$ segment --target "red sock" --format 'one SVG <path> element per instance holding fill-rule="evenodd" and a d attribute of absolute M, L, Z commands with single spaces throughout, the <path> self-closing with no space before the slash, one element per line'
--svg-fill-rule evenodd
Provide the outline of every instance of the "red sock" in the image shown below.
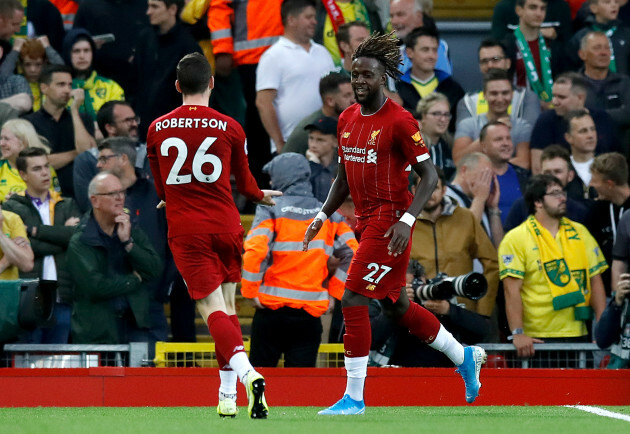
<path fill-rule="evenodd" d="M 232 315 L 229 315 L 229 318 L 231 321 L 236 327 L 239 333 L 242 335 L 242 332 L 240 323 L 238 318 L 236 314 Z"/>
<path fill-rule="evenodd" d="M 237 330 L 227 314 L 221 311 L 218 311 L 211 314 L 208 318 L 208 325 L 209 331 L 215 342 L 215 350 L 217 354 L 217 361 L 224 366 L 226 365 L 233 355 L 244 350 L 242 338 L 240 330 Z"/>
<path fill-rule="evenodd" d="M 369 313 L 368 306 L 353 306 L 351 307 L 342 308 L 346 331 L 344 335 L 344 352 L 347 357 L 361 357 L 368 356 L 371 343 L 371 329 L 369 319 Z"/>
<path fill-rule="evenodd" d="M 218 364 L 220 370 L 228 371 L 232 370 L 230 366 L 229 365 L 229 361 L 228 361 L 218 352 L 216 352 L 216 356 Z M 237 327 L 237 330 L 241 336 L 242 337 L 241 327 L 237 315 L 229 315 L 229 318 L 233 324 Z"/>
<path fill-rule="evenodd" d="M 426 343 L 430 343 L 434 341 L 440 328 L 440 322 L 431 312 L 414 302 L 410 302 L 410 305 L 407 311 L 399 321 L 399 325 L 408 328 L 411 333 Z"/>

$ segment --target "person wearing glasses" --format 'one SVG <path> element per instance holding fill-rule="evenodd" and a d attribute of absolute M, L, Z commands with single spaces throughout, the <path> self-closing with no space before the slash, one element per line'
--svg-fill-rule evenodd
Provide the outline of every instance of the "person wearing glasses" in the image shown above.
<path fill-rule="evenodd" d="M 453 148 L 453 158 L 456 163 L 466 154 L 481 151 L 480 134 L 482 127 L 492 121 L 502 120 L 509 125 L 512 141 L 515 145 L 510 160 L 512 164 L 529 170 L 530 162 L 529 142 L 532 130 L 532 125 L 522 118 L 510 119 L 509 107 L 513 96 L 513 87 L 511 77 L 507 71 L 500 69 L 490 69 L 484 76 L 484 84 L 483 91 L 488 103 L 488 113 L 479 114 L 459 122 L 457 126 Z"/>
<path fill-rule="evenodd" d="M 451 151 L 452 143 L 452 136 L 448 131 L 449 123 L 452 117 L 450 110 L 450 105 L 447 98 L 444 94 L 438 92 L 434 92 L 419 101 L 416 108 L 415 115 L 420 127 L 425 144 L 429 147 L 432 160 L 435 166 L 443 170 L 446 180 L 450 181 L 455 173 L 456 167 L 452 159 Z"/>
<path fill-rule="evenodd" d="M 440 92 L 446 96 L 451 107 L 451 115 L 455 116 L 455 108 L 458 102 L 465 94 L 463 89 L 451 76 L 436 68 L 438 57 L 439 36 L 437 30 L 426 27 L 422 27 L 414 30 L 405 37 L 406 53 L 411 61 L 411 68 L 404 73 L 396 83 L 396 89 L 403 102 L 403 107 L 413 113 L 419 101 L 434 92 Z M 450 129 L 454 131 L 455 124 L 451 118 Z"/>
<path fill-rule="evenodd" d="M 119 178 L 110 173 L 104 172 L 95 176 L 88 187 L 92 210 L 82 221 L 70 241 L 66 255 L 66 262 L 75 284 L 71 324 L 72 342 L 79 344 L 126 344 L 130 342 L 147 342 L 150 324 L 149 307 L 150 294 L 147 284 L 160 277 L 162 270 L 162 262 L 144 231 L 132 224 L 130 215 L 124 212 L 126 192 Z"/>
<path fill-rule="evenodd" d="M 97 162 L 97 167 L 100 172 L 108 172 L 117 176 L 126 192 L 125 207 L 130 213 L 132 225 L 137 225 L 149 236 L 153 247 L 160 257 L 164 264 L 164 270 L 160 277 L 149 285 L 151 326 L 149 330 L 149 360 L 154 358 L 154 342 L 168 340 L 168 328 L 163 305 L 169 299 L 168 295 L 172 284 L 178 274 L 167 244 L 167 228 L 165 210 L 156 208 L 160 200 L 157 195 L 153 181 L 143 170 L 134 166 L 137 159 L 136 142 L 128 137 L 110 137 L 99 144 L 99 156 Z"/>
<path fill-rule="evenodd" d="M 560 180 L 551 175 L 542 174 L 532 177 L 525 191 L 525 197 L 530 214 L 526 221 L 506 234 L 498 249 L 500 274 L 504 286 L 506 314 L 511 334 L 509 338 L 514 345 L 519 357 L 533 357 L 530 367 L 554 367 L 546 353 L 544 362 L 534 348 L 535 343 L 557 343 L 588 342 L 587 321 L 594 317 L 598 320 L 605 308 L 606 298 L 601 273 L 608 268 L 604 255 L 593 237 L 584 226 L 565 217 L 567 197 Z"/>
<path fill-rule="evenodd" d="M 151 176 L 151 172 L 147 157 L 146 144 L 139 141 L 139 125 L 141 120 L 128 102 L 120 100 L 112 100 L 104 103 L 98 111 L 96 120 L 100 131 L 104 138 L 115 137 L 125 137 L 133 140 L 136 152 L 135 168 L 143 169 L 145 174 Z M 82 153 L 75 159 L 73 175 L 75 198 L 82 212 L 87 211 L 90 207 L 90 202 L 87 193 L 87 186 L 93 177 L 98 173 L 97 162 L 99 155 L 99 149 L 95 147 Z"/>
<path fill-rule="evenodd" d="M 511 60 L 507 55 L 507 51 L 503 43 L 495 39 L 486 39 L 481 42 L 478 50 L 479 64 L 479 68 L 483 76 L 490 70 L 494 68 L 508 71 L 512 71 L 512 64 Z M 526 88 L 520 87 L 514 87 L 513 92 L 512 100 L 508 110 L 512 124 L 517 118 L 521 118 L 533 125 L 540 114 L 541 110 L 537 95 L 532 91 Z M 458 123 L 465 119 L 488 112 L 488 102 L 485 97 L 483 90 L 477 90 L 468 93 L 461 99 L 457 106 L 457 121 Z"/>

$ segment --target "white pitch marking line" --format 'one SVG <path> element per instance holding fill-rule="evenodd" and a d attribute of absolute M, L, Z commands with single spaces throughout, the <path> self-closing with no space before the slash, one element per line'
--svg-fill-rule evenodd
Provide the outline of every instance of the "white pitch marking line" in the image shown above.
<path fill-rule="evenodd" d="M 578 405 L 566 405 L 564 407 L 573 408 L 598 415 L 626 421 L 626 422 L 630 422 L 630 416 L 628 415 L 613 412 L 603 409 L 597 407 Z"/>

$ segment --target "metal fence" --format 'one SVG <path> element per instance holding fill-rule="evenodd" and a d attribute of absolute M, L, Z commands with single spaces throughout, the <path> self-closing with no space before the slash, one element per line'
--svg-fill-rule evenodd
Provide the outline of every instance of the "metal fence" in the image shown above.
<path fill-rule="evenodd" d="M 571 368 L 578 369 L 599 368 L 602 360 L 605 359 L 606 351 L 602 351 L 596 344 L 582 343 L 548 343 L 544 344 L 534 344 L 535 355 L 530 358 L 518 358 L 515 347 L 511 344 L 478 344 L 488 353 L 488 361 L 487 366 L 491 368 Z"/>
<path fill-rule="evenodd" d="M 105 345 L 43 344 L 8 344 L 4 346 L 5 360 L 3 366 L 19 368 L 83 368 L 103 366 L 120 367 L 133 367 L 148 366 L 148 344 L 144 342 L 121 345 Z"/>
<path fill-rule="evenodd" d="M 147 360 L 148 348 L 147 343 L 132 343 L 128 345 L 61 345 L 9 344 L 5 345 L 3 366 L 25 368 L 81 368 L 101 366 L 130 367 L 149 366 L 152 361 L 158 367 L 218 367 L 214 343 L 177 343 L 157 342 L 154 361 Z M 518 358 L 513 344 L 479 344 L 488 354 L 487 368 L 566 368 L 589 369 L 602 367 L 606 352 L 599 349 L 596 344 L 578 343 L 550 343 L 546 344 L 534 344 L 535 356 L 531 358 Z M 320 344 L 316 367 L 344 367 L 343 344 Z M 244 343 L 245 349 L 249 353 L 250 342 L 246 340 Z M 284 367 L 284 362 L 282 358 L 277 366 Z"/>
<path fill-rule="evenodd" d="M 214 343 L 177 343 L 157 342 L 154 362 L 156 367 L 210 367 L 214 368 L 218 367 L 216 356 Z M 343 344 L 321 344 L 319 348 L 316 367 L 344 367 L 343 348 Z M 244 344 L 245 351 L 249 353 L 250 345 L 249 341 L 245 339 Z M 277 367 L 284 367 L 284 358 L 281 358 Z"/>

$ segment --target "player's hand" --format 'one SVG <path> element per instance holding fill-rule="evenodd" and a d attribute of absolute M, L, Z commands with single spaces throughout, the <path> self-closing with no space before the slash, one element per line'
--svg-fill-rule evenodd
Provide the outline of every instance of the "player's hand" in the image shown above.
<path fill-rule="evenodd" d="M 532 338 L 524 334 L 520 334 L 516 335 L 513 335 L 513 343 L 517 350 L 518 357 L 524 357 L 522 358 L 532 357 L 535 352 L 533 344 L 536 343 L 544 343 L 544 341 L 539 339 Z"/>
<path fill-rule="evenodd" d="M 84 103 L 85 99 L 85 94 L 84 89 L 80 88 L 76 88 L 78 89 L 73 89 L 71 92 L 71 96 L 73 100 L 72 103 L 71 107 L 77 109 Z"/>
<path fill-rule="evenodd" d="M 388 246 L 389 254 L 396 256 L 403 253 L 406 249 L 411 235 L 411 227 L 405 223 L 398 221 L 388 229 L 384 236 L 386 238 L 391 237 L 391 240 Z"/>
<path fill-rule="evenodd" d="M 156 207 L 156 209 L 160 209 L 165 207 L 166 206 L 166 202 L 162 200 L 161 200 Z"/>
<path fill-rule="evenodd" d="M 129 240 L 131 236 L 131 229 L 130 216 L 122 211 L 118 216 L 116 216 L 114 220 L 117 224 L 117 233 L 119 240 L 123 243 Z"/>
<path fill-rule="evenodd" d="M 615 303 L 620 307 L 623 303 L 625 297 L 630 297 L 630 274 L 624 273 L 620 275 L 619 280 L 615 289 Z"/>
<path fill-rule="evenodd" d="M 303 242 L 303 250 L 304 252 L 308 251 L 308 245 L 318 233 L 323 225 L 322 220 L 315 218 L 313 220 L 306 230 Z"/>
<path fill-rule="evenodd" d="M 263 205 L 272 206 L 276 205 L 275 204 L 275 200 L 274 202 L 273 197 L 278 197 L 283 195 L 284 194 L 280 191 L 272 190 L 260 190 L 263 192 L 264 196 L 262 200 L 256 203 Z"/>

